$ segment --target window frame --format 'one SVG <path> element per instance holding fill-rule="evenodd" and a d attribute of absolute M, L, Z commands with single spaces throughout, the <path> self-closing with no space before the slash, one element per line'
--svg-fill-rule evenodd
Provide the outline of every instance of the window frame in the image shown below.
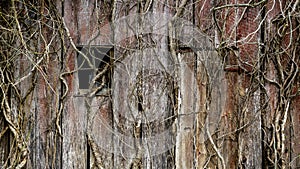
<path fill-rule="evenodd" d="M 78 79 L 77 83 L 78 85 L 78 92 L 76 96 L 79 97 L 83 97 L 88 95 L 94 92 L 93 90 L 97 90 L 97 89 L 100 85 L 100 81 L 97 80 L 91 87 L 92 80 L 97 76 L 97 74 L 100 72 L 105 69 L 106 64 L 108 64 L 108 68 L 107 69 L 104 73 L 99 79 L 104 76 L 107 76 L 105 77 L 106 79 L 105 86 L 98 91 L 97 91 L 92 95 L 99 96 L 103 96 L 109 94 L 107 93 L 111 87 L 112 71 L 112 63 L 114 55 L 114 47 L 111 45 L 77 45 L 76 60 L 76 64 Z M 83 56 L 82 57 L 80 52 L 81 52 L 86 55 L 86 56 L 90 61 L 93 67 L 85 67 L 88 66 L 90 65 L 83 59 L 87 59 Z M 102 54 L 102 57 L 97 57 L 94 51 L 98 51 L 98 54 Z M 89 75 L 88 82 L 85 82 L 87 78 L 87 77 L 83 75 Z M 87 72 L 82 72 L 85 71 Z"/>

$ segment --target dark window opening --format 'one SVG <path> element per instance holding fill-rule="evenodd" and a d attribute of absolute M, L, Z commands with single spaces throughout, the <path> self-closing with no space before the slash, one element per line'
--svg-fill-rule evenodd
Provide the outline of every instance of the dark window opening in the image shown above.
<path fill-rule="evenodd" d="M 78 48 L 81 52 L 82 53 L 78 52 L 77 59 L 78 76 L 79 80 L 79 86 L 80 94 L 86 94 L 91 93 L 96 90 L 98 90 L 96 94 L 96 95 L 101 94 L 101 91 L 105 91 L 103 90 L 110 88 L 111 70 L 111 62 L 113 54 L 113 47 L 111 46 L 79 46 Z"/>

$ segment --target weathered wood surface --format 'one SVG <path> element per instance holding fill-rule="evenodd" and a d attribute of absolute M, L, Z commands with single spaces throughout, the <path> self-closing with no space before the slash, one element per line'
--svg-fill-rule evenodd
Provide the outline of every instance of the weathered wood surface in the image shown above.
<path fill-rule="evenodd" d="M 65 0 L 56 4 L 63 17 L 71 37 L 65 37 L 66 45 L 61 53 L 51 57 L 41 65 L 43 71 L 38 72 L 36 84 L 34 91 L 25 102 L 24 112 L 28 112 L 22 130 L 28 128 L 28 147 L 30 153 L 27 163 L 27 168 L 162 168 L 223 168 L 264 168 L 264 141 L 271 137 L 261 132 L 270 132 L 272 120 L 276 109 L 277 97 L 276 88 L 271 85 L 266 85 L 269 102 L 267 112 L 261 112 L 261 96 L 257 86 L 253 86 L 249 76 L 234 69 L 223 70 L 222 61 L 214 51 L 204 51 L 212 46 L 211 42 L 204 35 L 204 40 L 195 39 L 190 42 L 190 34 L 198 38 L 189 26 L 179 27 L 173 38 L 189 45 L 196 45 L 194 49 L 186 49 L 184 45 L 177 52 L 178 63 L 175 61 L 170 52 L 168 33 L 169 29 L 163 19 L 168 19 L 177 11 L 170 6 L 179 5 L 172 1 L 165 2 L 153 1 L 150 9 L 154 12 L 166 12 L 170 14 L 165 16 L 151 15 L 147 17 L 130 17 L 120 22 L 121 18 L 129 14 L 134 15 L 145 8 L 132 2 L 116 1 L 114 23 L 120 24 L 112 28 L 108 7 L 114 6 L 106 1 Z M 74 50 L 69 38 L 78 46 L 91 45 L 97 46 L 104 45 L 115 46 L 112 59 L 111 89 L 106 91 L 106 95 L 90 97 L 82 96 L 78 85 L 79 78 L 76 72 L 68 73 L 63 76 L 69 87 L 65 87 L 60 75 L 78 68 L 76 58 L 78 53 Z M 295 99 L 291 107 L 291 112 L 288 122 L 293 127 L 286 132 L 288 149 L 292 168 L 299 168 L 299 105 L 299 99 Z M 204 4 L 207 8 L 194 7 L 190 4 L 182 17 L 203 29 L 203 17 L 210 17 L 203 13 L 210 5 Z M 0 168 L 8 156 L 11 136 L 9 132 L 0 133 Z M 31 78 L 18 86 L 22 95 L 30 88 Z M 20 58 L 15 76 L 23 73 L 27 64 Z M 234 37 L 241 38 L 246 35 L 243 28 L 249 20 L 241 22 L 241 28 Z M 242 52 L 242 59 L 255 60 L 257 50 L 250 51 L 252 58 Z M 226 62 L 227 66 L 238 65 L 237 60 L 230 58 Z M 275 78 L 274 65 L 269 65 L 269 77 Z M 0 115 L 0 129 L 5 129 L 7 125 Z M 61 42 L 57 41 L 56 48 L 61 48 Z M 240 44 L 243 51 L 246 47 L 254 48 Z M 246 95 L 252 90 L 257 90 L 251 95 Z M 61 98 L 67 90 L 68 92 L 64 99 Z M 203 51 L 192 51 L 202 47 Z M 44 36 L 50 36 L 45 29 Z M 40 46 L 41 51 L 46 46 Z M 235 11 L 239 15 L 242 11 Z M 254 28 L 247 28 L 249 32 Z"/>

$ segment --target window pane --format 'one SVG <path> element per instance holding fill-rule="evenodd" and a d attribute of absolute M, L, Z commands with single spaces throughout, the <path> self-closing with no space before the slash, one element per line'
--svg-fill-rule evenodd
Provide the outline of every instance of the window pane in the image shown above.
<path fill-rule="evenodd" d="M 87 59 L 85 59 L 88 58 L 92 65 L 93 63 L 93 59 L 91 58 L 93 58 L 91 54 L 92 52 L 90 51 L 89 53 L 89 50 L 87 48 L 83 47 L 84 48 L 79 48 L 79 49 L 82 53 L 86 55 L 86 58 L 82 55 L 80 54 L 78 54 L 77 60 L 78 68 L 92 68 L 88 63 Z"/>
<path fill-rule="evenodd" d="M 103 48 L 97 47 L 99 48 L 94 48 L 93 52 L 95 57 L 95 66 L 99 69 L 103 68 L 106 64 L 108 64 L 110 60 L 110 56 L 109 51 L 112 49 L 110 48 Z"/>
<path fill-rule="evenodd" d="M 110 46 L 84 46 L 82 47 L 78 47 L 78 48 L 86 57 L 80 54 L 77 55 L 77 65 L 79 69 L 78 71 L 79 85 L 79 89 L 89 89 L 92 79 L 96 76 L 97 72 L 100 72 L 106 65 L 110 63 L 110 52 L 113 48 Z M 97 80 L 95 86 L 99 86 L 102 82 L 97 82 Z M 92 65 L 92 67 L 89 65 L 87 59 L 89 59 L 89 60 Z M 109 86 L 108 84 L 105 84 L 105 88 Z M 106 76 L 108 75 L 104 75 L 102 76 Z M 98 78 L 101 79 L 103 78 Z"/>
<path fill-rule="evenodd" d="M 78 72 L 79 84 L 79 88 L 82 89 L 89 89 L 89 86 L 92 79 L 93 79 L 94 73 L 93 69 L 87 69 L 83 70 L 79 70 Z"/>

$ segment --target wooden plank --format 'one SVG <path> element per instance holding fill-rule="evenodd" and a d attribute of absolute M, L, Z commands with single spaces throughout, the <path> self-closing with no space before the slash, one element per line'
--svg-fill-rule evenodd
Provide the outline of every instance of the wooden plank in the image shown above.
<path fill-rule="evenodd" d="M 0 132 L 1 130 L 0 135 L 0 155 L 1 153 L 0 160 L 0 168 L 2 168 L 7 161 L 9 153 L 10 142 L 9 137 L 10 139 L 9 135 L 10 137 L 9 131 L 7 125 L 5 125 L 5 121 L 3 116 L 0 116 Z"/>
<path fill-rule="evenodd" d="M 114 130 L 121 135 L 115 140 L 114 165 L 118 168 L 142 167 L 147 168 L 159 168 L 174 167 L 174 153 L 169 146 L 173 140 L 170 140 L 172 136 L 173 120 L 171 116 L 174 114 L 174 89 L 171 71 L 173 71 L 170 59 L 166 52 L 166 48 L 160 49 L 154 48 L 142 49 L 136 48 L 132 53 L 128 52 L 116 67 L 114 71 L 113 105 L 114 115 Z M 149 34 L 149 37 L 145 37 L 145 41 L 151 39 L 157 42 L 153 44 L 168 46 L 162 43 L 166 40 Z M 133 40 L 130 42 L 134 45 L 138 42 Z M 139 44 L 142 46 L 146 44 Z"/>
<path fill-rule="evenodd" d="M 239 157 L 238 162 L 240 167 L 245 168 L 261 168 L 262 164 L 262 158 L 261 135 L 262 130 L 261 126 L 260 105 L 260 98 L 259 91 L 254 92 L 252 96 L 248 95 L 249 90 L 251 90 L 250 81 L 249 76 L 242 74 L 239 78 L 240 83 L 238 83 L 239 109 L 239 113 L 238 122 L 239 122 L 238 126 L 241 130 L 237 132 L 238 134 L 238 140 L 239 148 L 238 146 L 239 151 L 238 155 Z M 246 98 L 249 99 L 247 103 L 245 100 Z"/>
<path fill-rule="evenodd" d="M 87 111 L 84 98 L 78 97 L 74 97 L 74 95 L 78 94 L 78 78 L 77 74 L 70 74 L 65 77 L 68 83 L 68 94 L 65 101 L 64 105 L 64 109 L 62 117 L 62 128 L 63 140 L 62 155 L 63 153 L 62 166 L 64 168 L 86 168 L 87 162 L 87 148 L 86 135 L 87 115 Z M 75 46 L 80 40 L 78 34 L 78 26 L 80 18 L 81 7 L 84 2 L 80 1 L 64 1 L 64 19 L 68 28 L 70 32 L 71 37 Z M 76 68 L 75 62 L 77 54 L 73 48 L 69 46 L 64 56 L 64 71 L 70 71 Z M 70 45 L 70 42 L 67 43 Z"/>
<path fill-rule="evenodd" d="M 109 96 L 98 96 L 90 98 L 80 95 L 82 96 L 76 97 L 80 93 L 78 83 L 78 75 L 76 71 L 74 75 L 71 75 L 68 79 L 70 96 L 69 95 L 64 112 L 63 121 L 63 133 L 64 137 L 63 152 L 63 168 L 92 168 L 96 166 L 107 168 L 112 168 L 113 164 L 111 150 L 112 152 L 112 124 L 111 101 Z M 90 45 L 94 46 L 111 44 L 110 27 L 108 20 L 109 15 L 104 7 L 106 2 L 92 1 L 80 1 L 76 2 L 70 1 L 65 1 L 64 5 L 65 7 L 65 20 L 69 29 L 75 45 L 80 46 Z M 77 54 L 71 47 L 70 50 L 66 55 L 66 66 L 71 70 L 77 68 L 76 59 Z M 98 18 L 101 14 L 102 18 Z"/>
<path fill-rule="evenodd" d="M 193 63 L 193 52 L 188 54 L 182 54 L 178 56 L 180 61 L 180 66 L 179 75 L 180 79 L 179 86 L 180 92 L 178 100 L 181 100 L 179 106 L 177 131 L 176 142 L 176 167 L 181 168 L 193 168 L 194 164 L 194 125 L 195 113 L 194 107 L 196 102 L 196 98 L 198 94 L 194 95 L 197 90 L 192 90 L 196 88 L 195 84 L 195 75 L 193 71 L 187 63 Z"/>

